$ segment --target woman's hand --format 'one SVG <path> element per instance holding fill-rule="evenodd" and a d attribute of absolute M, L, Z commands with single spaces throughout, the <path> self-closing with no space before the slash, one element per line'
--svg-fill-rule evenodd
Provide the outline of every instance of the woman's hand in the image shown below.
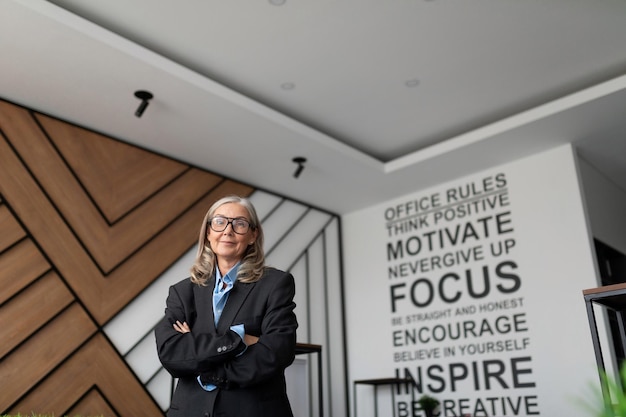
<path fill-rule="evenodd" d="M 178 332 L 183 334 L 185 333 L 189 333 L 190 331 L 190 329 L 187 323 L 185 322 L 181 323 L 181 322 L 177 320 L 176 323 L 173 324 L 174 329 Z"/>
<path fill-rule="evenodd" d="M 258 342 L 259 339 L 260 338 L 255 336 L 247 334 L 244 334 L 244 343 L 248 346 L 255 344 Z"/>
<path fill-rule="evenodd" d="M 183 334 L 188 333 L 191 331 L 187 323 L 185 322 L 175 321 L 177 322 L 173 324 L 174 329 L 178 332 Z M 258 343 L 259 337 L 247 334 L 244 334 L 244 343 L 248 346 Z"/>

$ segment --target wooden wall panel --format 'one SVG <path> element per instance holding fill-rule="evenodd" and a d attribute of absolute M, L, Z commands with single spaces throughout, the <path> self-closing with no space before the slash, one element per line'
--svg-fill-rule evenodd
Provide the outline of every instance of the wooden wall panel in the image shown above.
<path fill-rule="evenodd" d="M 19 348 L 3 358 L 0 364 L 0 374 L 5 382 L 10 380 L 11 384 L 4 384 L 0 394 L 0 408 L 4 409 L 10 406 L 12 402 L 36 388 L 45 379 L 46 375 L 65 361 L 96 329 L 93 323 L 78 304 L 74 304 L 66 310 L 25 342 L 21 344 Z M 44 408 L 33 408 L 34 411 L 49 411 Z M 80 379 L 81 375 L 76 373 L 75 377 Z M 29 414 L 32 410 L 24 410 Z M 96 361 L 96 356 L 91 360 Z"/>
<path fill-rule="evenodd" d="M 110 405 L 100 391 L 95 388 L 89 391 L 83 398 L 66 413 L 69 416 L 80 416 L 84 417 L 106 415 L 119 415 Z"/>
<path fill-rule="evenodd" d="M 95 385 L 118 416 L 153 417 L 163 414 L 155 403 L 147 402 L 140 399 L 146 395 L 141 384 L 137 381 L 117 354 L 101 334 L 94 337 L 73 355 L 34 390 L 10 409 L 13 414 L 29 415 L 31 409 L 45 409 L 57 416 L 64 415 L 80 401 Z M 105 413 L 109 410 L 91 410 L 90 415 Z"/>
<path fill-rule="evenodd" d="M 4 252 L 11 245 L 25 237 L 26 237 L 26 233 L 20 226 L 15 218 L 11 214 L 6 206 L 0 202 L 0 253 Z"/>
<path fill-rule="evenodd" d="M 46 116 L 35 114 L 37 120 L 74 173 L 106 217 L 109 223 L 113 223 L 149 198 L 189 168 L 188 166 L 121 142 L 111 140 L 88 130 Z"/>
<path fill-rule="evenodd" d="M 10 351 L 37 331 L 72 302 L 74 298 L 65 285 L 55 273 L 51 271 L 43 277 L 30 285 L 4 305 L 0 310 L 0 323 L 4 323 L 0 328 L 0 338 L 3 342 L 0 346 L 0 357 L 4 357 Z"/>
<path fill-rule="evenodd" d="M 20 241 L 4 252 L 0 254 L 0 303 L 4 302 L 12 296 L 49 270 L 50 266 L 34 244 L 30 239 L 25 239 Z"/>
<path fill-rule="evenodd" d="M 12 381 L 0 390 L 0 413 L 42 413 L 117 416 L 157 416 L 163 413 L 146 389 L 103 334 L 103 326 L 195 244 L 200 224 L 207 209 L 216 199 L 229 194 L 249 195 L 254 188 L 115 140 L 105 136 L 0 100 L 0 316 L 0 340 L 6 341 L 0 349 L 0 371 L 3 381 Z"/>

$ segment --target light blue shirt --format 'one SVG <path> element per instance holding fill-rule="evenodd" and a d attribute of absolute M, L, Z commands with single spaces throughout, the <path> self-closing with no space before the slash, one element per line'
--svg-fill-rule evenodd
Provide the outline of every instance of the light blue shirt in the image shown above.
<path fill-rule="evenodd" d="M 218 268 L 216 268 L 216 279 L 213 294 L 213 307 L 215 322 L 215 326 L 218 323 L 229 296 L 229 291 L 233 288 L 240 265 L 238 262 L 223 278 Z"/>
<path fill-rule="evenodd" d="M 228 298 L 229 294 L 235 283 L 240 264 L 239 262 L 222 277 L 218 267 L 216 267 L 216 275 L 215 286 L 213 292 L 213 307 L 214 317 L 216 328 Z M 230 326 L 230 330 L 235 331 L 243 341 L 245 332 L 244 325 L 242 324 Z M 199 375 L 197 379 L 204 390 L 213 391 L 217 387 L 211 384 L 203 384 Z"/>

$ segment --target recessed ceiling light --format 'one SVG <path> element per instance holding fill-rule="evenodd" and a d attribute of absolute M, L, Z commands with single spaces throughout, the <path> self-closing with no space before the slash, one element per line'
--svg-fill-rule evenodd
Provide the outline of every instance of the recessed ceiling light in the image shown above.
<path fill-rule="evenodd" d="M 290 82 L 286 82 L 280 85 L 283 90 L 293 90 L 295 87 L 295 83 Z"/>
<path fill-rule="evenodd" d="M 286 0 L 268 0 L 270 4 L 278 6 L 281 6 L 285 4 Z"/>
<path fill-rule="evenodd" d="M 405 80 L 405 85 L 410 88 L 412 88 L 418 86 L 420 83 L 419 79 L 410 79 L 406 81 Z"/>

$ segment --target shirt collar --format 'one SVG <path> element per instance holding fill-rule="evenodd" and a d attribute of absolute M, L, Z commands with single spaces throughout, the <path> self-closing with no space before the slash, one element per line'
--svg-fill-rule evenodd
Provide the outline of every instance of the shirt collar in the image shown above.
<path fill-rule="evenodd" d="M 241 262 L 237 262 L 222 278 L 222 276 L 218 267 L 216 267 L 216 285 L 219 281 L 226 283 L 228 287 L 229 286 L 233 285 L 236 279 Z"/>

